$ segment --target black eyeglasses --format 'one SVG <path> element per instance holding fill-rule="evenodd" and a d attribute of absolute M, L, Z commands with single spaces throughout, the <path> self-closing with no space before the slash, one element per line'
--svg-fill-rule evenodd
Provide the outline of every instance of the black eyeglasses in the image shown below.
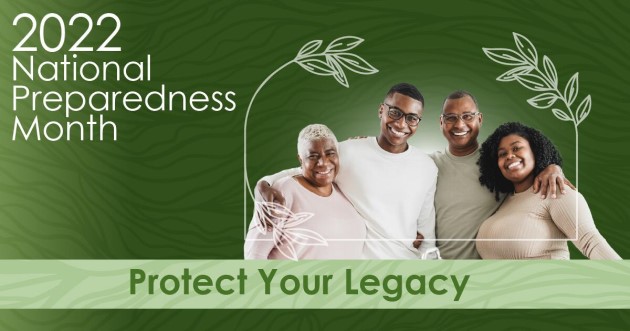
<path fill-rule="evenodd" d="M 478 114 L 481 114 L 478 112 L 467 112 L 460 115 L 456 114 L 442 114 L 441 116 L 442 118 L 446 123 L 453 124 L 457 122 L 459 118 L 460 119 L 465 122 L 468 123 L 472 122 Z"/>
<path fill-rule="evenodd" d="M 413 127 L 418 126 L 420 121 L 421 121 L 421 117 L 415 114 L 405 114 L 403 111 L 396 107 L 388 104 L 386 103 L 382 103 L 382 105 L 388 107 L 388 113 L 387 111 L 388 117 L 389 117 L 394 120 L 398 120 L 404 116 L 405 120 L 406 123 L 411 127 Z"/>

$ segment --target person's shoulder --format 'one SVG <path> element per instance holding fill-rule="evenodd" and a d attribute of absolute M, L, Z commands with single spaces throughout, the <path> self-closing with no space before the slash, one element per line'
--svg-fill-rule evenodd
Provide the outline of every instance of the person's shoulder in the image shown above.
<path fill-rule="evenodd" d="M 285 200 L 285 206 L 291 210 L 293 203 L 297 197 L 304 195 L 305 190 L 297 180 L 294 176 L 286 176 L 276 181 L 272 186 L 276 190 L 280 191 Z"/>
<path fill-rule="evenodd" d="M 586 203 L 584 196 L 579 192 L 568 187 L 565 187 L 565 194 L 559 193 L 557 194 L 557 198 L 548 197 L 545 199 L 551 207 L 561 205 L 572 207 L 576 206 L 576 204 L 581 204 Z M 538 192 L 537 195 L 541 195 Z"/>
<path fill-rule="evenodd" d="M 416 163 L 423 167 L 427 170 L 429 170 L 437 172 L 438 168 L 433 158 L 428 154 L 412 146 L 410 146 L 409 152 L 411 157 L 414 161 Z"/>
<path fill-rule="evenodd" d="M 361 137 L 357 138 L 352 138 L 339 142 L 339 151 L 345 156 L 346 154 L 349 155 L 363 154 L 374 149 L 373 145 L 375 145 L 370 139 L 376 139 L 373 137 Z"/>
<path fill-rule="evenodd" d="M 580 192 L 565 186 L 565 193 L 563 194 L 559 193 L 559 197 L 562 199 L 569 199 L 573 200 L 578 199 L 584 199 L 584 196 Z"/>
<path fill-rule="evenodd" d="M 340 146 L 349 146 L 368 145 L 370 142 L 371 137 L 373 140 L 373 137 L 361 136 L 363 137 L 355 137 L 349 138 L 340 142 L 339 143 Z"/>
<path fill-rule="evenodd" d="M 435 162 L 437 163 L 438 162 L 444 158 L 446 157 L 446 155 L 444 151 L 435 151 L 433 152 L 428 154 L 431 159 Z"/>
<path fill-rule="evenodd" d="M 299 184 L 293 176 L 287 176 L 277 180 L 272 186 L 274 188 L 278 190 L 285 191 L 290 189 L 294 189 Z"/>

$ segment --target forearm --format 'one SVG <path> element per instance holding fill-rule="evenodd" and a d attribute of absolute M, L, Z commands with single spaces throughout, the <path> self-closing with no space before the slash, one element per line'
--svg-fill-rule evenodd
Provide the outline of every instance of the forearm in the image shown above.
<path fill-rule="evenodd" d="M 267 182 L 270 186 L 272 185 L 278 180 L 282 178 L 291 176 L 295 176 L 301 174 L 299 166 L 298 168 L 294 168 L 283 170 L 277 173 L 271 175 L 265 176 L 258 181 L 261 182 Z"/>
<path fill-rule="evenodd" d="M 423 202 L 420 215 L 417 222 L 417 231 L 425 237 L 419 249 L 420 251 L 436 248 L 436 240 L 435 229 L 436 217 L 434 201 L 437 178 L 433 182 L 431 187 L 428 191 Z"/>
<path fill-rule="evenodd" d="M 593 260 L 620 260 L 621 258 L 602 236 L 597 229 L 593 229 L 587 233 L 579 234 L 580 238 L 576 241 L 574 243 L 584 255 Z"/>
<path fill-rule="evenodd" d="M 274 249 L 275 245 L 272 232 L 270 231 L 263 232 L 258 228 L 254 222 L 258 222 L 256 218 L 254 218 L 250 227 L 248 231 L 244 246 L 244 258 L 247 259 L 262 260 L 267 259 L 272 250 Z"/>
<path fill-rule="evenodd" d="M 593 217 L 587 204 L 584 198 L 581 194 L 571 192 L 568 196 L 554 201 L 550 209 L 551 216 L 553 221 L 558 227 L 575 245 L 584 255 L 590 259 L 611 259 L 609 260 L 621 259 L 619 256 L 598 231 L 595 225 Z"/>

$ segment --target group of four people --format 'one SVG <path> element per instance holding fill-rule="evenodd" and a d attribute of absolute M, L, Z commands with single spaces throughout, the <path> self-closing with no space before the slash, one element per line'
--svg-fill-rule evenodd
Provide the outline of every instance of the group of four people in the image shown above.
<path fill-rule="evenodd" d="M 596 230 L 590 211 L 582 195 L 565 187 L 560 155 L 550 141 L 538 131 L 518 123 L 508 123 L 501 126 L 480 146 L 477 139 L 484 118 L 473 95 L 464 91 L 453 92 L 445 99 L 439 125 L 449 145 L 445 151 L 426 155 L 406 142 L 415 133 L 423 115 L 424 98 L 415 86 L 403 83 L 392 87 L 379 107 L 380 133 L 377 137 L 352 139 L 339 143 L 330 129 L 320 124 L 309 125 L 300 132 L 298 139 L 298 157 L 301 167 L 262 178 L 255 188 L 260 202 L 285 206 L 289 213 L 256 212 L 245 241 L 245 258 L 261 259 L 284 258 L 313 259 L 406 259 L 429 258 L 461 259 L 569 259 L 567 240 L 572 240 L 586 257 L 604 259 L 621 259 Z M 302 215 L 298 221 L 292 220 L 293 215 Z"/>

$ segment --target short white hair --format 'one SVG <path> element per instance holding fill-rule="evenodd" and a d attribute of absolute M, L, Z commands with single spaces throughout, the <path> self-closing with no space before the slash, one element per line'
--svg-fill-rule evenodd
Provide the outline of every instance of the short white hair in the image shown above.
<path fill-rule="evenodd" d="M 329 139 L 333 141 L 336 149 L 338 150 L 338 142 L 336 137 L 332 131 L 326 126 L 322 124 L 312 124 L 307 126 L 301 130 L 298 136 L 298 140 L 297 145 L 298 155 L 305 157 L 308 152 L 308 145 L 313 141 L 323 139 Z"/>

